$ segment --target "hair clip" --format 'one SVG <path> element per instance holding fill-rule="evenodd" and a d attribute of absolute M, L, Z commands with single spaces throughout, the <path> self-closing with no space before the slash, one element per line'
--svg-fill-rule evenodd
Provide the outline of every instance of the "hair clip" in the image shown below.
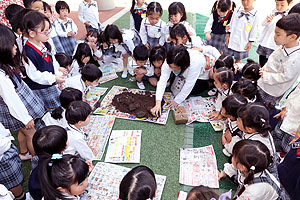
<path fill-rule="evenodd" d="M 231 199 L 232 194 L 232 190 L 227 191 L 229 192 L 224 193 L 219 196 L 218 200 L 226 200 L 227 198 Z M 210 200 L 217 200 L 215 198 L 211 198 Z"/>
<path fill-rule="evenodd" d="M 62 158 L 62 154 L 53 154 L 51 158 L 51 160 L 57 160 Z"/>
<path fill-rule="evenodd" d="M 251 166 L 250 169 L 251 170 L 255 171 L 253 170 L 255 170 L 255 166 Z"/>

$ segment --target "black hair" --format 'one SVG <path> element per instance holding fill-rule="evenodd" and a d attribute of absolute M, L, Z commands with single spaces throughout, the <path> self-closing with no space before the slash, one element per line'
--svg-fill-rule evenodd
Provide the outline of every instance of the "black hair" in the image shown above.
<path fill-rule="evenodd" d="M 253 129 L 264 137 L 268 137 L 268 132 L 271 128 L 270 124 L 269 123 L 269 113 L 265 106 L 263 104 L 259 103 L 248 103 L 240 108 L 238 111 L 238 117 L 242 119 L 243 125 L 245 127 L 253 128 Z"/>
<path fill-rule="evenodd" d="M 136 0 L 132 0 L 132 5 L 130 11 L 131 14 L 134 15 L 134 9 L 136 2 Z M 146 5 L 148 4 L 146 3 L 145 3 Z"/>
<path fill-rule="evenodd" d="M 245 78 L 249 79 L 253 81 L 257 81 L 260 77 L 259 70 L 260 72 L 260 67 L 258 63 L 251 59 L 247 59 L 247 63 L 244 66 L 242 70 L 242 76 Z"/>
<path fill-rule="evenodd" d="M 162 16 L 163 12 L 163 10 L 160 3 L 156 2 L 151 2 L 147 7 L 147 14 L 146 12 L 147 16 L 148 16 L 154 13 L 160 13 L 160 16 Z"/>
<path fill-rule="evenodd" d="M 69 10 L 68 11 L 68 13 L 70 13 L 70 9 L 68 4 L 64 1 L 57 1 L 55 5 L 55 9 L 58 14 L 60 14 L 60 10 L 65 9 Z"/>
<path fill-rule="evenodd" d="M 11 4 L 7 6 L 5 10 L 5 15 L 6 19 L 10 22 L 12 18 L 16 16 L 18 13 L 19 12 L 25 8 L 17 4 Z"/>
<path fill-rule="evenodd" d="M 66 111 L 65 116 L 68 123 L 72 125 L 76 124 L 80 121 L 85 121 L 90 114 L 91 114 L 92 110 L 91 106 L 87 103 L 83 101 L 73 101 L 69 106 Z"/>
<path fill-rule="evenodd" d="M 226 114 L 231 116 L 237 119 L 238 115 L 237 114 L 238 109 L 242 106 L 246 104 L 247 104 L 247 100 L 242 96 L 238 94 L 234 94 L 226 97 L 222 102 L 222 106 L 225 110 Z"/>
<path fill-rule="evenodd" d="M 109 41 L 110 37 L 112 39 L 118 39 L 119 44 L 123 43 L 123 39 L 122 34 L 118 27 L 119 26 L 117 26 L 113 24 L 109 24 L 111 25 L 107 25 L 104 31 L 104 35 L 105 41 L 107 44 L 110 44 L 110 39 Z"/>
<path fill-rule="evenodd" d="M 53 154 L 60 153 L 64 151 L 66 149 L 67 145 L 68 138 L 67 131 L 63 128 L 59 126 L 55 125 L 50 125 L 45 127 L 44 127 L 36 131 L 33 137 L 32 141 L 35 152 L 39 158 L 39 162 L 43 161 L 43 159 L 47 158 Z"/>
<path fill-rule="evenodd" d="M 92 58 L 92 51 L 90 47 L 87 43 L 82 43 L 78 44 L 76 51 L 73 57 L 73 61 L 75 59 L 77 62 L 79 66 L 79 69 L 80 73 L 83 68 L 85 64 L 82 61 L 82 57 L 85 56 L 83 57 L 88 57 Z"/>
<path fill-rule="evenodd" d="M 49 29 L 51 28 L 51 24 L 49 19 L 43 14 L 37 11 L 30 11 L 26 14 L 25 15 L 23 20 L 23 24 L 25 33 L 29 34 L 29 30 L 34 31 L 41 25 L 41 31 L 43 31 L 45 29 L 46 25 L 46 20 L 49 24 Z"/>
<path fill-rule="evenodd" d="M 166 58 L 167 54 L 165 48 L 160 46 L 157 46 L 151 49 L 153 50 L 150 51 L 149 60 L 151 65 L 153 65 L 153 62 L 156 61 L 160 60 L 164 62 Z"/>
<path fill-rule="evenodd" d="M 228 85 L 228 89 L 230 89 L 231 86 L 234 78 L 233 71 L 225 67 L 220 67 L 222 68 L 218 68 L 215 73 L 216 78 L 218 79 L 221 84 L 226 84 Z"/>
<path fill-rule="evenodd" d="M 245 78 L 241 78 L 240 80 L 233 84 L 232 88 L 231 89 L 233 93 L 239 94 L 252 101 L 256 99 L 257 100 L 260 102 L 262 102 L 262 100 L 257 87 L 257 83 L 255 81 L 251 81 L 251 80 Z"/>
<path fill-rule="evenodd" d="M 294 1 L 292 0 L 274 0 L 277 1 L 286 1 L 288 4 L 289 5 Z"/>
<path fill-rule="evenodd" d="M 97 38 L 98 40 L 99 36 L 99 32 L 95 29 L 91 29 L 93 30 L 89 30 L 86 35 L 85 41 L 88 42 L 87 40 L 88 36 Z"/>
<path fill-rule="evenodd" d="M 81 78 L 85 83 L 85 81 L 89 81 L 92 82 L 101 78 L 102 77 L 102 73 L 100 69 L 94 64 L 90 63 L 89 62 L 86 66 L 85 65 L 81 71 Z"/>
<path fill-rule="evenodd" d="M 206 186 L 201 185 L 199 186 L 193 187 L 189 192 L 187 196 L 186 200 L 205 200 L 218 199 L 219 197 L 220 196 L 216 193 L 210 188 Z"/>
<path fill-rule="evenodd" d="M 300 14 L 300 3 L 298 3 L 294 5 L 290 10 L 288 14 L 295 13 L 296 13 Z"/>
<path fill-rule="evenodd" d="M 57 53 L 55 54 L 55 58 L 59 64 L 60 66 L 61 67 L 66 68 L 72 64 L 72 60 L 71 56 L 70 56 L 65 53 L 64 53 L 60 52 L 62 53 Z"/>
<path fill-rule="evenodd" d="M 145 166 L 137 166 L 131 170 L 125 175 L 120 184 L 119 189 L 119 199 L 126 200 L 140 200 L 153 199 L 155 195 L 157 187 L 155 176 L 152 170 L 149 168 Z"/>
<path fill-rule="evenodd" d="M 43 1 L 41 0 L 23 0 L 24 6 L 26 8 L 31 8 L 31 4 L 38 1 Z"/>
<path fill-rule="evenodd" d="M 189 53 L 184 46 L 180 45 L 181 46 L 176 46 L 171 49 L 167 54 L 167 64 L 173 64 L 181 68 L 181 70 L 180 74 L 182 74 L 190 65 L 190 57 Z"/>
<path fill-rule="evenodd" d="M 232 56 L 224 54 L 222 54 L 216 61 L 214 67 L 214 69 L 219 69 L 217 68 L 225 67 L 233 71 L 235 71 L 234 64 L 234 58 L 233 60 Z"/>
<path fill-rule="evenodd" d="M 179 24 L 174 25 L 171 29 L 170 32 L 170 38 L 176 40 L 177 42 L 177 37 L 175 36 L 178 36 L 182 38 L 185 36 L 187 36 L 189 42 L 191 42 L 191 38 L 187 31 L 185 26 L 184 25 L 179 23 Z"/>
<path fill-rule="evenodd" d="M 51 6 L 47 3 L 43 1 L 43 5 L 44 11 L 45 13 L 48 9 L 49 10 L 51 14 L 52 12 Z"/>
<path fill-rule="evenodd" d="M 175 14 L 180 13 L 182 16 L 180 20 L 180 22 L 184 21 L 188 18 L 187 17 L 185 9 L 185 6 L 180 2 L 175 2 L 171 3 L 168 9 L 169 15 L 169 16 L 172 15 L 177 15 Z"/>
<path fill-rule="evenodd" d="M 133 56 L 135 59 L 135 60 L 139 61 L 143 61 L 148 60 L 149 56 L 149 52 L 146 46 L 142 44 L 137 46 L 136 46 L 133 51 Z"/>
<path fill-rule="evenodd" d="M 23 21 L 25 15 L 30 11 L 33 11 L 30 9 L 24 8 L 26 9 L 23 9 L 16 14 L 16 16 L 15 16 L 11 19 L 10 23 L 12 27 L 12 29 L 16 34 L 19 28 L 21 32 L 24 32 L 24 28 Z"/>
<path fill-rule="evenodd" d="M 281 18 L 276 24 L 277 27 L 284 30 L 286 32 L 287 36 L 294 34 L 299 38 L 300 34 L 300 14 L 296 13 L 292 13 L 288 15 Z"/>
<path fill-rule="evenodd" d="M 218 0 L 217 2 L 216 0 L 211 10 L 211 14 L 212 13 L 218 9 L 220 9 L 221 12 L 225 12 L 231 9 L 233 12 L 234 10 L 236 7 L 236 6 L 235 2 L 234 2 L 230 0 Z"/>
<path fill-rule="evenodd" d="M 63 118 L 62 113 L 63 113 L 63 109 L 61 108 L 67 109 L 71 102 L 76 101 L 82 101 L 82 96 L 83 96 L 81 91 L 77 89 L 69 87 L 63 89 L 59 97 L 61 105 L 59 107 L 52 111 L 51 116 L 53 118 L 56 120 L 61 119 Z"/>
<path fill-rule="evenodd" d="M 71 185 L 76 184 L 80 184 L 88 177 L 89 169 L 88 165 L 86 164 L 84 160 L 77 156 L 66 154 L 68 155 L 62 155 L 62 159 L 53 159 L 50 157 L 44 160 L 39 169 L 39 176 L 41 187 L 43 194 L 45 200 L 52 200 L 54 199 L 67 200 L 70 199 L 57 189 L 60 187 L 64 189 L 70 190 Z"/>
<path fill-rule="evenodd" d="M 247 168 L 248 173 L 244 180 L 243 185 L 243 187 L 239 190 L 237 195 L 238 196 L 233 199 L 237 199 L 245 190 L 245 185 L 249 184 L 253 181 L 254 177 L 254 174 L 262 172 L 267 169 L 270 164 L 272 161 L 271 155 L 269 149 L 262 142 L 254 140 L 250 140 L 246 139 L 247 140 L 242 140 L 238 142 L 234 145 L 232 155 L 236 160 L 237 163 L 241 164 Z"/>

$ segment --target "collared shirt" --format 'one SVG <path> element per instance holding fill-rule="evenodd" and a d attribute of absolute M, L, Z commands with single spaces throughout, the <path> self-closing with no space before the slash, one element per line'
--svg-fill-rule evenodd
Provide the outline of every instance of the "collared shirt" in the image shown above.
<path fill-rule="evenodd" d="M 159 43 L 162 47 L 164 44 L 167 31 L 167 27 L 165 22 L 160 19 L 159 20 L 154 26 L 151 25 L 147 17 L 145 20 L 144 18 L 141 24 L 140 33 L 140 34 L 142 41 L 143 44 L 147 44 L 147 35 L 152 38 L 159 38 Z"/>
<path fill-rule="evenodd" d="M 51 112 L 47 112 L 42 118 L 42 119 L 44 122 L 46 126 L 52 125 L 56 125 L 61 127 L 63 128 L 67 128 L 68 126 L 68 124 L 65 117 L 65 111 L 66 111 L 65 109 L 61 107 L 63 110 L 62 114 L 62 118 L 60 119 L 56 119 L 58 120 L 54 119 L 51 115 Z"/>
<path fill-rule="evenodd" d="M 140 8 L 136 5 L 138 4 L 135 4 L 134 9 L 135 10 L 141 11 L 146 10 L 147 10 L 147 8 L 148 4 L 147 3 L 143 4 Z M 130 14 L 130 29 L 135 29 L 135 22 L 133 17 L 131 13 Z M 146 15 L 145 16 L 146 18 Z"/>
<path fill-rule="evenodd" d="M 99 17 L 97 2 L 93 0 L 90 1 L 92 2 L 89 3 L 85 1 L 81 1 L 83 2 L 79 5 L 78 17 L 81 22 L 84 23 L 88 21 L 90 21 L 90 24 L 93 28 L 98 29 L 98 24 L 100 24 Z"/>
<path fill-rule="evenodd" d="M 150 64 L 149 60 L 147 60 L 147 63 L 143 66 L 142 67 L 138 66 L 134 60 L 132 58 L 132 61 L 128 67 L 128 70 L 131 75 L 134 75 L 135 74 L 134 71 L 136 68 L 146 68 L 144 69 L 148 72 L 144 75 L 147 76 L 149 77 L 154 75 L 154 67 L 151 65 Z"/>
<path fill-rule="evenodd" d="M 90 87 L 85 85 L 84 81 L 83 81 L 80 73 L 79 75 L 73 76 L 69 78 L 67 78 L 64 84 L 64 88 L 69 87 L 77 89 L 81 91 L 83 95 L 83 98 L 84 100 L 88 92 Z"/>
<path fill-rule="evenodd" d="M 68 20 L 64 21 L 58 18 L 59 19 L 55 20 L 54 25 L 55 23 L 55 28 L 58 36 L 61 37 L 68 37 L 67 35 L 70 31 L 74 31 L 77 35 L 78 29 L 76 25 L 72 19 L 71 18 L 67 18 L 67 19 Z"/>
<path fill-rule="evenodd" d="M 14 139 L 11 135 L 10 131 L 3 126 L 1 122 L 0 123 L 0 161 L 3 155 L 11 146 L 11 140 L 15 140 Z"/>
<path fill-rule="evenodd" d="M 194 28 L 186 21 L 181 21 L 183 22 L 179 22 L 179 24 L 183 24 L 185 27 L 188 33 L 191 33 L 190 37 L 191 36 L 196 36 L 196 32 Z M 171 28 L 175 25 L 173 23 L 169 21 L 166 25 L 167 27 L 166 32 L 167 30 L 166 35 L 166 41 L 168 40 L 170 33 Z"/>

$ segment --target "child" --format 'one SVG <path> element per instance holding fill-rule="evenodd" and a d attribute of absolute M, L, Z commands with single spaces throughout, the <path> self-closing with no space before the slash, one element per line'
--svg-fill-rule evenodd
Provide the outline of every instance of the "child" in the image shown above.
<path fill-rule="evenodd" d="M 59 18 L 54 22 L 55 26 L 55 29 L 62 45 L 64 49 L 64 52 L 70 56 L 72 56 L 77 43 L 75 36 L 76 36 L 78 29 L 76 25 L 72 19 L 68 18 L 69 12 L 70 14 L 70 9 L 68 5 L 65 1 L 57 1 L 55 5 L 56 12 L 59 14 Z"/>
<path fill-rule="evenodd" d="M 262 25 L 264 28 L 260 34 L 260 37 L 257 42 L 259 45 L 256 51 L 259 55 L 259 63 L 261 67 L 263 67 L 267 61 L 269 56 L 270 56 L 273 51 L 278 48 L 274 40 L 275 33 L 275 29 L 277 21 L 288 14 L 288 10 L 290 5 L 292 4 L 293 0 L 275 0 L 276 5 L 276 9 L 273 10 L 271 14 L 270 13 L 262 23 Z"/>
<path fill-rule="evenodd" d="M 43 5 L 43 4 L 42 0 L 23 0 L 24 3 L 24 7 L 28 9 L 30 9 L 41 12 L 42 13 L 44 12 Z"/>
<path fill-rule="evenodd" d="M 251 81 L 251 80 L 245 78 L 241 78 L 240 80 L 233 84 L 232 89 L 231 87 L 232 93 L 241 95 L 246 98 L 249 103 L 257 102 L 261 102 L 261 98 L 258 91 L 257 86 L 255 81 Z"/>
<path fill-rule="evenodd" d="M 272 161 L 270 152 L 266 146 L 262 142 L 258 141 L 248 140 L 243 140 L 236 143 L 233 150 L 232 164 L 226 163 L 224 165 L 224 171 L 219 172 L 219 179 L 220 179 L 228 175 L 229 177 L 236 176 L 239 186 L 235 195 L 234 200 L 251 199 L 251 200 L 272 199 L 278 199 L 281 188 L 280 190 L 280 184 L 273 175 L 269 173 L 267 169 Z"/>
<path fill-rule="evenodd" d="M 24 177 L 23 176 L 21 165 L 21 161 L 19 157 L 18 156 L 18 150 L 15 146 L 10 140 L 14 140 L 9 131 L 9 130 L 5 129 L 1 122 L 0 124 L 0 166 L 1 170 L 0 177 L 0 184 L 2 184 L 13 193 L 14 197 L 18 200 L 25 200 L 26 196 L 22 188 L 21 183 L 22 182 Z M 2 192 L 0 196 L 2 197 Z M 3 26 L 5 25 L 0 25 Z"/>
<path fill-rule="evenodd" d="M 143 19 L 142 23 L 141 24 L 140 34 L 142 41 L 143 44 L 150 50 L 154 47 L 159 45 L 162 46 L 164 45 L 167 31 L 166 23 L 160 19 L 163 13 L 163 11 L 161 5 L 157 2 L 152 2 L 148 5 L 147 10 L 147 18 Z"/>
<path fill-rule="evenodd" d="M 50 156 L 57 153 L 61 153 L 66 149 L 68 141 L 68 137 L 67 132 L 64 128 L 54 125 L 50 125 L 42 128 L 38 130 L 35 134 L 33 138 L 33 144 L 36 154 L 38 157 L 38 165 L 34 168 L 33 169 L 30 174 L 28 186 L 29 192 L 31 196 L 34 200 L 41 200 L 43 196 L 40 183 L 39 174 L 41 175 L 39 171 L 44 160 L 48 158 Z"/>
<path fill-rule="evenodd" d="M 154 76 L 157 80 L 158 81 L 161 75 L 161 70 L 162 66 L 166 64 L 165 60 L 167 55 L 165 48 L 161 47 L 154 47 L 150 52 L 149 59 L 150 65 L 153 66 L 154 70 Z"/>
<path fill-rule="evenodd" d="M 257 82 L 260 77 L 260 68 L 258 64 L 259 63 L 257 63 L 251 59 L 247 59 L 247 62 L 242 69 L 242 77 L 243 77 L 252 81 L 253 81 Z"/>
<path fill-rule="evenodd" d="M 41 186 L 44 197 L 45 200 L 64 199 L 79 199 L 79 195 L 85 192 L 85 190 L 88 184 L 88 180 L 89 166 L 82 159 L 78 157 L 73 155 L 68 155 L 54 154 L 44 161 L 41 166 L 40 175 L 41 173 L 40 180 Z"/>
<path fill-rule="evenodd" d="M 99 19 L 99 15 L 98 10 L 97 1 L 93 0 L 83 0 L 81 4 L 79 6 L 78 17 L 81 22 L 85 25 L 86 29 L 87 33 L 88 32 L 91 30 L 96 30 L 99 34 L 102 30 L 102 27 L 100 22 Z"/>
<path fill-rule="evenodd" d="M 136 76 L 137 85 L 139 89 L 145 89 L 145 87 L 143 81 L 144 80 L 148 80 L 151 85 L 156 86 L 157 84 L 157 80 L 154 76 L 154 67 L 149 64 L 148 59 L 149 55 L 147 47 L 145 45 L 141 45 L 136 47 L 135 48 L 133 52 L 133 60 L 131 65 L 129 71 L 132 75 Z"/>
<path fill-rule="evenodd" d="M 132 5 L 130 11 L 130 29 L 136 29 L 139 33 L 140 29 L 142 20 L 146 18 L 147 6 L 149 5 L 146 2 L 146 0 L 132 0 Z"/>
<path fill-rule="evenodd" d="M 64 53 L 57 53 L 56 55 L 55 53 L 55 58 L 56 60 L 59 64 L 59 66 L 66 69 L 68 73 L 67 77 L 71 76 L 68 74 L 71 72 L 72 68 L 72 58 L 68 55 Z"/>
<path fill-rule="evenodd" d="M 82 43 L 78 44 L 76 51 L 73 57 L 72 68 L 71 73 L 70 71 L 70 76 L 76 76 L 80 74 L 85 65 L 89 62 L 92 57 L 92 51 L 90 47 L 87 43 Z"/>
<path fill-rule="evenodd" d="M 50 52 L 51 48 L 48 43 L 46 43 L 49 37 L 50 23 L 49 19 L 45 15 L 35 11 L 29 11 L 24 17 L 24 28 L 28 36 L 28 40 L 26 43 L 24 48 L 26 53 L 27 58 L 29 58 L 28 62 L 24 61 L 30 64 L 25 64 L 26 73 L 27 75 L 25 79 L 24 79 L 28 86 L 32 89 L 34 94 L 41 98 L 45 105 L 45 109 L 54 109 L 59 107 L 59 92 L 55 84 L 57 83 L 60 84 L 64 82 L 64 78 L 60 74 L 58 68 L 54 67 L 53 62 L 52 56 Z"/>
<path fill-rule="evenodd" d="M 119 200 L 140 200 L 145 199 L 153 200 L 156 194 L 157 186 L 156 180 L 153 171 L 149 168 L 145 166 L 137 166 L 129 171 L 123 178 L 120 184 L 119 191 Z"/>
<path fill-rule="evenodd" d="M 9 21 L 9 22 L 11 26 L 11 22 L 12 18 L 14 18 L 18 13 L 19 12 L 25 8 L 17 4 L 11 4 L 5 8 L 5 16 L 8 21 Z"/>
<path fill-rule="evenodd" d="M 297 13 L 300 14 L 300 3 L 295 4 L 293 7 L 292 7 L 288 13 L 289 14 L 293 13 Z"/>
<path fill-rule="evenodd" d="M 62 127 L 63 128 L 67 128 L 68 124 L 65 118 L 65 112 L 71 102 L 76 101 L 81 101 L 82 99 L 82 93 L 80 90 L 73 88 L 68 87 L 64 89 L 63 89 L 61 93 L 59 98 L 60 100 L 61 106 L 57 108 L 51 112 L 47 112 L 42 118 L 42 119 L 46 126 L 53 125 L 57 125 Z"/>
<path fill-rule="evenodd" d="M 88 44 L 90 46 L 92 53 L 93 56 L 91 60 L 97 61 L 95 60 L 100 60 L 102 56 L 102 54 L 100 50 L 98 50 L 98 45 L 97 40 L 98 42 L 99 35 L 98 31 L 94 29 L 87 31 L 86 37 L 84 42 Z"/>
<path fill-rule="evenodd" d="M 189 191 L 189 192 L 186 200 L 215 200 L 217 199 L 222 200 L 226 200 L 227 198 L 231 199 L 231 189 L 230 191 L 220 195 L 220 196 L 216 193 L 210 188 L 202 185 L 194 187 Z"/>
<path fill-rule="evenodd" d="M 90 120 L 90 115 L 92 110 L 91 106 L 87 103 L 82 101 L 73 101 L 69 106 L 66 111 L 66 112 L 65 116 L 68 123 L 68 127 L 67 129 L 69 141 L 69 145 L 65 151 L 64 150 L 64 154 L 67 154 L 78 155 L 85 160 L 91 161 L 94 159 L 94 155 L 92 151 L 87 144 L 85 140 L 87 139 L 87 135 L 80 129 L 84 126 L 86 126 L 89 124 Z"/>
<path fill-rule="evenodd" d="M 220 120 L 222 117 L 221 113 L 220 113 L 222 105 L 222 101 L 229 95 L 230 95 L 232 83 L 233 83 L 233 72 L 230 70 L 224 67 L 217 69 L 215 73 L 214 74 L 214 83 L 218 91 L 217 93 L 216 104 L 216 113 L 210 113 L 208 117 L 216 120 Z"/>
<path fill-rule="evenodd" d="M 226 36 L 226 26 L 230 23 L 235 6 L 236 7 L 234 2 L 231 2 L 231 0 L 219 0 L 214 3 L 214 4 L 211 11 L 211 14 L 207 22 L 204 30 L 205 36 L 208 41 L 207 44 L 213 46 L 219 50 L 220 52 L 224 52 Z"/>
<path fill-rule="evenodd" d="M 276 23 L 275 34 L 274 40 L 277 45 L 282 45 L 284 48 L 279 48 L 274 51 L 270 56 L 267 63 L 264 66 L 260 72 L 261 77 L 258 81 L 258 85 L 260 89 L 260 93 L 263 100 L 267 103 L 269 102 L 271 105 L 275 105 L 277 100 L 279 100 L 284 93 L 291 87 L 296 80 L 300 74 L 299 61 L 300 63 L 300 45 L 298 40 L 300 35 L 300 14 L 293 13 L 282 18 Z"/>
<path fill-rule="evenodd" d="M 237 121 L 238 116 L 237 113 L 238 109 L 242 106 L 246 104 L 247 104 L 247 100 L 242 96 L 237 94 L 233 94 L 228 96 L 223 100 L 222 104 L 221 113 L 223 117 L 227 118 L 226 127 L 227 128 L 223 130 L 222 140 L 222 144 L 224 145 L 223 153 L 227 156 L 231 156 L 232 149 L 237 140 L 238 141 L 239 141 L 242 134 L 241 130 L 238 128 Z"/>
<path fill-rule="evenodd" d="M 253 4 L 255 0 L 241 0 L 242 6 L 235 10 L 233 14 L 230 22 L 226 40 L 227 47 L 225 47 L 225 53 L 234 57 L 236 63 L 240 63 L 242 59 L 249 57 L 249 51 L 253 42 L 254 42 L 256 37 L 259 21 L 259 16 L 258 11 L 254 8 Z"/>
<path fill-rule="evenodd" d="M 93 64 L 88 64 L 82 69 L 81 74 L 82 75 L 78 75 L 71 77 L 67 79 L 64 85 L 65 87 L 69 87 L 77 89 L 82 92 L 82 96 L 84 100 L 88 100 L 86 98 L 89 90 L 90 88 L 90 86 L 96 86 L 99 84 L 99 80 L 102 76 L 102 73 L 98 67 Z"/>

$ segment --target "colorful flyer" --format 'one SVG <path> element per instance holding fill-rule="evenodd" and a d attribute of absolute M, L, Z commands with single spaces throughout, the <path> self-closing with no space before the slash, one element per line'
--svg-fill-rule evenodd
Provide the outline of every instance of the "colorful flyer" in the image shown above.
<path fill-rule="evenodd" d="M 108 88 L 96 87 L 91 87 L 87 95 L 86 96 L 86 101 L 92 106 L 93 106 L 98 102 L 102 95 L 106 92 Z"/>
<path fill-rule="evenodd" d="M 115 71 L 116 70 L 110 70 L 110 71 L 103 73 L 101 78 L 100 79 L 100 84 L 106 83 L 107 82 L 118 78 L 118 76 Z"/>
<path fill-rule="evenodd" d="M 142 130 L 114 130 L 111 134 L 109 141 L 109 144 L 107 152 L 105 158 L 105 162 L 114 163 L 140 163 L 140 158 L 141 140 L 141 136 Z"/>
<path fill-rule="evenodd" d="M 210 123 L 212 126 L 214 130 L 214 131 L 218 132 L 219 131 L 223 131 L 223 130 L 226 126 L 226 120 L 222 119 L 218 121 L 214 120 L 211 120 Z"/>

